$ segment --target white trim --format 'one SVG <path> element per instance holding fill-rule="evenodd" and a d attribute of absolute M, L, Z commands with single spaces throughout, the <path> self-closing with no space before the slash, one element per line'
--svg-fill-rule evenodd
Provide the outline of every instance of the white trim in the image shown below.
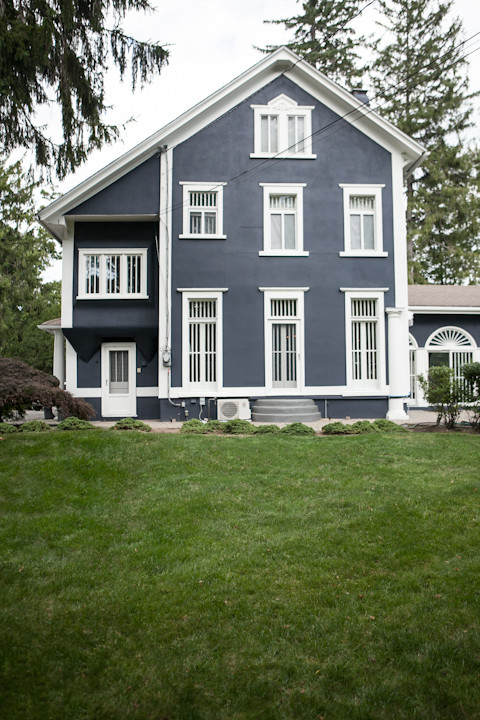
<path fill-rule="evenodd" d="M 436 314 L 469 315 L 475 315 L 480 314 L 480 307 L 474 306 L 466 307 L 468 306 L 450 306 L 446 307 L 442 306 L 409 306 L 409 310 L 415 314 Z"/>
<path fill-rule="evenodd" d="M 183 187 L 183 232 L 179 235 L 179 239 L 204 240 L 226 239 L 226 235 L 223 234 L 223 187 L 228 183 L 224 182 L 215 182 L 211 183 L 207 182 L 182 181 L 178 183 Z M 189 196 L 190 192 L 198 192 L 216 193 L 217 199 L 217 203 L 214 210 L 216 217 L 216 232 L 211 234 L 205 233 L 191 233 L 189 229 L 190 227 L 190 212 L 191 208 L 189 200 Z"/>
<path fill-rule="evenodd" d="M 77 300 L 117 300 L 121 299 L 136 300 L 148 299 L 147 288 L 147 281 L 148 269 L 146 248 L 82 248 L 78 249 L 78 289 Z M 85 256 L 100 256 L 99 293 L 89 293 L 85 292 L 86 275 L 85 270 Z M 120 293 L 107 293 L 106 287 L 107 274 L 105 264 L 107 256 L 120 256 Z M 141 256 L 140 275 L 140 281 L 141 289 L 139 293 L 128 293 L 126 290 L 128 282 L 127 271 L 127 256 Z"/>
<path fill-rule="evenodd" d="M 203 293 L 223 293 L 228 291 L 228 288 L 205 288 L 194 287 L 190 288 L 176 288 L 177 292 L 186 293 L 190 293 L 197 294 L 200 298 Z"/>
<path fill-rule="evenodd" d="M 306 183 L 259 183 L 259 186 L 263 188 L 263 249 L 258 255 L 292 256 L 309 256 L 308 251 L 304 251 L 303 222 L 303 188 L 306 187 Z M 296 200 L 295 215 L 295 249 L 271 249 L 271 218 L 272 212 L 270 206 L 270 198 L 275 195 L 290 195 L 294 196 Z"/>
<path fill-rule="evenodd" d="M 285 250 L 273 250 L 267 251 L 263 250 L 258 252 L 259 256 L 272 257 L 309 257 L 309 251 Z"/>
<path fill-rule="evenodd" d="M 158 274 L 158 297 L 159 319 L 158 352 L 158 396 L 168 397 L 169 378 L 170 368 L 169 364 L 164 365 L 162 359 L 164 353 L 171 358 L 171 313 L 172 297 L 171 281 L 172 273 L 172 213 L 168 209 L 172 207 L 173 150 L 169 149 L 160 155 L 159 212 L 159 234 L 157 252 Z"/>
<path fill-rule="evenodd" d="M 159 215 L 155 213 L 149 214 L 119 214 L 118 213 L 109 215 L 103 214 L 68 214 L 68 219 L 77 222 L 133 222 L 151 222 L 157 220 Z"/>
<path fill-rule="evenodd" d="M 338 289 L 344 293 L 356 293 L 354 292 L 361 293 L 384 293 L 389 291 L 389 287 L 378 288 L 372 287 L 374 288 L 348 287 L 342 287 Z"/>
<path fill-rule="evenodd" d="M 384 290 L 357 290 L 345 291 L 345 320 L 346 378 L 347 394 L 357 393 L 367 395 L 376 390 L 382 394 L 386 394 L 385 339 Z M 351 325 L 352 321 L 351 308 L 353 299 L 377 300 L 377 313 L 376 317 L 377 325 L 377 380 L 353 380 L 352 353 L 352 338 Z"/>
<path fill-rule="evenodd" d="M 466 330 L 458 326 L 443 326 L 438 328 L 430 334 L 426 341 L 424 347 L 428 350 L 432 350 L 438 352 L 460 351 L 470 347 L 473 350 L 477 349 L 477 344 L 473 336 Z M 432 339 L 444 330 L 453 330 L 465 336 L 470 343 L 470 345 L 462 345 L 451 343 L 445 344 L 441 346 L 435 345 L 431 346 Z"/>
<path fill-rule="evenodd" d="M 284 94 L 282 94 L 270 100 L 266 105 L 250 105 L 254 112 L 254 151 L 250 154 L 250 158 L 268 158 L 315 159 L 316 155 L 312 154 L 312 124 L 311 115 L 316 106 L 300 106 L 296 101 Z M 277 148 L 271 151 L 263 151 L 261 145 L 261 117 L 266 116 L 277 116 Z M 290 149 L 288 137 L 288 116 L 304 117 L 304 151 L 300 152 Z"/>
<path fill-rule="evenodd" d="M 408 307 L 408 270 L 407 247 L 406 212 L 406 204 L 403 175 L 402 159 L 398 154 L 392 153 L 391 161 L 392 169 L 392 200 L 393 222 L 393 238 L 395 305 L 398 307 Z"/>
<path fill-rule="evenodd" d="M 284 286 L 280 287 L 259 287 L 260 292 L 269 292 L 282 293 L 287 291 L 292 293 L 296 292 L 299 293 L 303 293 L 309 291 L 310 287 L 287 287 Z"/>
<path fill-rule="evenodd" d="M 279 397 L 287 396 L 300 397 L 316 397 L 320 399 L 327 398 L 338 398 L 340 399 L 349 397 L 356 398 L 388 398 L 389 386 L 383 388 L 366 392 L 352 390 L 345 385 L 333 386 L 311 386 L 305 385 L 302 394 L 296 389 L 277 389 L 269 390 L 263 386 L 224 387 L 218 392 L 209 393 L 206 397 L 217 398 L 221 398 L 230 397 L 234 398 Z M 192 397 L 192 395 L 186 388 L 180 387 L 172 387 L 170 395 L 173 399 Z"/>
<path fill-rule="evenodd" d="M 343 189 L 344 242 L 344 250 L 338 254 L 342 257 L 385 257 L 389 254 L 383 252 L 383 223 L 382 200 L 382 189 L 386 186 L 382 184 L 348 184 L 340 183 L 339 187 Z M 350 221 L 351 212 L 350 207 L 350 197 L 359 196 L 373 197 L 374 201 L 374 209 L 373 213 L 374 221 L 374 249 L 351 249 Z"/>
<path fill-rule="evenodd" d="M 285 287 L 274 289 L 259 288 L 264 294 L 264 338 L 265 360 L 265 394 L 294 395 L 303 394 L 305 381 L 305 352 L 304 329 L 304 295 L 306 290 Z M 281 388 L 273 386 L 272 361 L 272 324 L 281 322 L 281 318 L 271 317 L 271 301 L 276 299 L 288 299 L 297 301 L 297 313 L 295 318 L 285 318 L 284 322 L 288 324 L 295 324 L 297 329 L 296 356 L 297 382 L 295 388 Z"/>
<path fill-rule="evenodd" d="M 73 303 L 74 269 L 74 224 L 69 222 L 65 224 L 65 235 L 62 246 L 62 275 L 61 298 L 61 327 L 70 329 L 73 325 Z"/>
<path fill-rule="evenodd" d="M 70 342 L 66 338 L 65 347 L 66 356 L 65 357 L 66 366 L 65 389 L 72 394 L 75 394 L 77 387 L 77 354 Z"/>
<path fill-rule="evenodd" d="M 185 288 L 182 292 L 182 387 L 186 395 L 199 396 L 225 395 L 223 388 L 223 293 L 225 289 L 217 290 L 205 289 L 197 290 Z M 190 323 L 189 302 L 196 299 L 216 301 L 216 381 L 212 383 L 190 383 L 188 379 L 190 370 L 189 365 L 189 327 Z"/>

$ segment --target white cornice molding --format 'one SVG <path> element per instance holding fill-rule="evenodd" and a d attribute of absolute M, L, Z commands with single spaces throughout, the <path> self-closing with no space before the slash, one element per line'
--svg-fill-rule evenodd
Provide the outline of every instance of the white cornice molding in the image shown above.
<path fill-rule="evenodd" d="M 415 314 L 451 314 L 455 315 L 470 314 L 475 315 L 480 314 L 480 306 L 447 306 L 449 307 L 441 306 L 413 306 L 409 305 L 409 311 Z"/>

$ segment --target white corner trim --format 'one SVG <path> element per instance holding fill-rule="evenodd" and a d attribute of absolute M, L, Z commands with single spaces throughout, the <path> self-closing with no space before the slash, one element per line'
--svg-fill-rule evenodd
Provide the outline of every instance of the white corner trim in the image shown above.
<path fill-rule="evenodd" d="M 74 230 L 72 224 L 68 223 L 66 227 L 66 233 L 62 245 L 62 275 L 61 298 L 61 325 L 65 328 L 71 328 L 73 325 L 73 291 L 74 269 Z"/>

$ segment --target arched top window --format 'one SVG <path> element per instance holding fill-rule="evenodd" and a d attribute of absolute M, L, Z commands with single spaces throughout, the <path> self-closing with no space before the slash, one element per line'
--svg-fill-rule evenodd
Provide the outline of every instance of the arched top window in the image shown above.
<path fill-rule="evenodd" d="M 453 326 L 441 328 L 432 333 L 425 344 L 426 348 L 431 349 L 436 349 L 441 352 L 460 350 L 464 348 L 476 348 L 476 343 L 472 336 L 466 331 L 460 328 Z"/>
<path fill-rule="evenodd" d="M 418 344 L 416 340 L 413 336 L 413 335 L 409 333 L 409 349 L 418 349 Z"/>

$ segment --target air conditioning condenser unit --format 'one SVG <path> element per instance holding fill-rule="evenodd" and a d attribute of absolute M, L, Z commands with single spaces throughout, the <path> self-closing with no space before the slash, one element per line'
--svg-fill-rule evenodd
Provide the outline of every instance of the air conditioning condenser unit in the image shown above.
<path fill-rule="evenodd" d="M 249 400 L 244 398 L 241 399 L 235 398 L 233 399 L 222 399 L 217 401 L 217 414 L 218 420 L 225 421 L 236 419 L 251 420 L 251 413 Z"/>

